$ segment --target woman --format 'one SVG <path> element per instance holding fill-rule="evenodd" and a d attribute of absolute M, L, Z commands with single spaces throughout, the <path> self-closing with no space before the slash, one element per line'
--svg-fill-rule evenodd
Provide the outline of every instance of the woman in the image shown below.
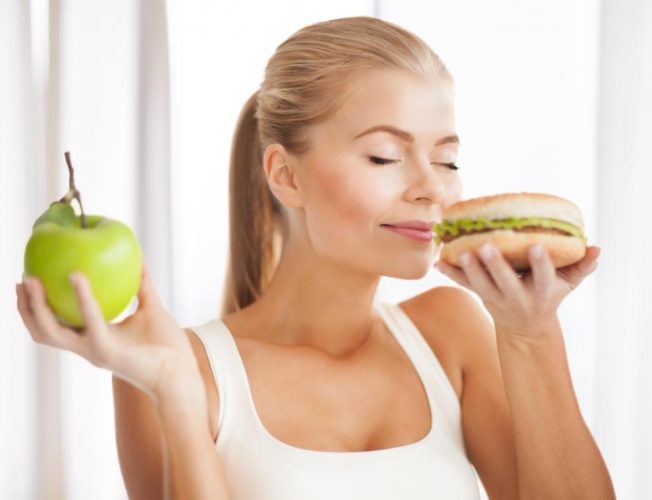
<path fill-rule="evenodd" d="M 438 251 L 431 237 L 422 238 L 424 231 L 396 231 L 396 225 L 440 221 L 442 209 L 463 196 L 456 161 L 459 141 L 455 132 L 452 78 L 441 61 L 421 39 L 397 26 L 368 16 L 332 20 L 304 27 L 279 46 L 269 61 L 261 87 L 245 104 L 234 136 L 231 165 L 231 238 L 230 259 L 221 318 L 182 330 L 160 303 L 145 264 L 137 311 L 118 325 L 104 323 L 83 275 L 72 277 L 88 325 L 80 334 L 58 324 L 45 302 L 41 285 L 36 281 L 18 287 L 18 308 L 35 341 L 72 351 L 113 372 L 117 439 L 121 466 L 130 498 L 335 499 L 475 499 L 479 495 L 474 468 L 492 499 L 615 498 L 604 460 L 581 416 L 571 382 L 557 310 L 563 298 L 596 268 L 599 248 L 590 246 L 582 262 L 556 271 L 546 253 L 531 248 L 532 272 L 519 277 L 492 247 L 470 256 L 462 268 L 436 267 L 463 287 L 437 287 L 397 304 L 373 303 L 381 275 L 415 280 L 424 276 Z M 464 288 L 477 292 L 493 322 Z"/>

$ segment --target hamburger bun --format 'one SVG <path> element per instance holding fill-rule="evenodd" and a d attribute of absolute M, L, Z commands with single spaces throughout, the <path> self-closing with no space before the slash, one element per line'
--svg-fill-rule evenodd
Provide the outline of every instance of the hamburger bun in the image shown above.
<path fill-rule="evenodd" d="M 575 204 L 568 200 L 551 194 L 522 192 L 500 194 L 464 200 L 453 204 L 445 209 L 442 222 L 434 226 L 436 243 L 443 244 L 441 248 L 441 259 L 450 264 L 460 267 L 459 256 L 467 251 L 475 252 L 485 242 L 492 242 L 516 271 L 524 271 L 531 268 L 527 250 L 534 244 L 541 244 L 547 251 L 555 268 L 563 267 L 581 260 L 585 254 L 587 241 L 584 232 L 584 223 L 581 211 Z"/>

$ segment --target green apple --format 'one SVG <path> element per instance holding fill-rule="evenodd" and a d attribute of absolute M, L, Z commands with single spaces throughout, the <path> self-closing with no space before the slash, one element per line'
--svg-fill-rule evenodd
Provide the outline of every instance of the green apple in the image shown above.
<path fill-rule="evenodd" d="M 71 327 L 83 327 L 84 322 L 74 290 L 68 276 L 75 271 L 81 271 L 88 279 L 94 296 L 106 321 L 110 321 L 119 315 L 130 304 L 140 287 L 142 264 L 142 253 L 136 237 L 130 228 L 122 222 L 101 216 L 84 214 L 79 191 L 75 188 L 73 171 L 67 151 L 66 158 L 70 175 L 70 190 L 62 199 L 51 203 L 49 207 L 34 223 L 31 236 L 26 245 L 24 257 L 24 275 L 37 277 L 44 286 L 47 302 L 60 322 Z M 71 204 L 73 198 L 77 200 L 81 208 L 81 215 L 76 215 Z"/>

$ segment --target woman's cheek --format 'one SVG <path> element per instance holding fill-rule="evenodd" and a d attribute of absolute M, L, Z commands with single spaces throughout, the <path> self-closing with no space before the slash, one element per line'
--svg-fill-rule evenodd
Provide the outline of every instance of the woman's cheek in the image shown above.
<path fill-rule="evenodd" d="M 447 185 L 445 191 L 443 198 L 441 201 L 442 208 L 448 207 L 450 205 L 456 202 L 461 200 L 463 196 L 463 187 L 460 179 L 456 176 L 455 180 L 454 180 Z"/>
<path fill-rule="evenodd" d="M 373 193 L 369 193 L 372 180 L 359 164 L 351 164 L 341 161 L 318 167 L 312 172 L 316 174 L 312 179 L 311 197 L 315 197 L 321 208 L 328 212 L 336 211 L 346 216 L 354 216 L 361 208 Z"/>
<path fill-rule="evenodd" d="M 367 238 L 361 236 L 367 231 L 372 235 L 374 227 L 381 222 L 380 218 L 391 211 L 392 202 L 391 198 L 392 186 L 390 180 L 383 181 L 375 172 L 367 171 L 358 164 L 349 164 L 341 163 L 334 167 L 321 168 L 311 180 L 310 200 L 306 209 L 307 224 L 313 244 L 325 251 L 329 248 L 328 252 L 339 252 L 346 246 L 350 252 L 353 248 L 364 247 Z M 338 235 L 337 239 L 332 237 Z"/>

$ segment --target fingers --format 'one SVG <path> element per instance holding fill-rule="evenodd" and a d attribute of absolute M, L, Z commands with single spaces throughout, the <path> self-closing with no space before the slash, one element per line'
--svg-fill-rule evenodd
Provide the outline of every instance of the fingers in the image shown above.
<path fill-rule="evenodd" d="M 32 318 L 37 330 L 42 334 L 52 333 L 51 334 L 57 333 L 61 326 L 55 317 L 46 301 L 43 286 L 38 279 L 30 278 L 25 284 L 28 295 L 28 300 L 29 306 L 32 312 Z"/>
<path fill-rule="evenodd" d="M 84 322 L 84 326 L 88 330 L 100 332 L 105 329 L 105 320 L 99 305 L 95 299 L 88 279 L 80 272 L 74 272 L 68 277 L 74 289 Z"/>
<path fill-rule="evenodd" d="M 460 256 L 460 263 L 473 290 L 482 297 L 489 297 L 499 292 L 492 278 L 485 270 L 482 265 L 482 262 L 472 252 L 468 252 Z"/>
<path fill-rule="evenodd" d="M 484 244 L 477 250 L 490 275 L 500 291 L 508 295 L 514 295 L 522 293 L 523 289 L 521 281 L 512 267 L 494 245 L 490 244 Z"/>
<path fill-rule="evenodd" d="M 491 300 L 504 293 L 520 293 L 522 289 L 522 283 L 510 265 L 493 245 L 485 245 L 478 250 L 479 259 L 472 251 L 460 256 L 461 269 L 456 268 L 441 261 L 436 265 L 441 271 L 455 281 L 472 290 L 486 300 Z"/>
<path fill-rule="evenodd" d="M 441 272 L 447 275 L 460 284 L 471 289 L 485 298 L 490 298 L 491 294 L 502 293 L 515 296 L 524 292 L 524 282 L 514 270 L 504 257 L 493 245 L 484 245 L 477 250 L 477 256 L 472 252 L 468 252 L 466 256 L 460 256 L 461 269 L 444 263 L 440 261 L 437 265 Z M 527 252 L 530 263 L 531 281 L 536 292 L 543 294 L 555 289 L 558 279 L 558 274 L 562 276 L 567 285 L 572 289 L 579 285 L 583 279 L 597 268 L 597 259 L 600 253 L 600 248 L 595 246 L 588 247 L 584 258 L 575 264 L 561 269 L 556 269 L 549 254 L 543 245 L 531 245 Z"/>
<path fill-rule="evenodd" d="M 28 278 L 25 283 L 17 285 L 17 306 L 22 319 L 35 342 L 69 350 L 79 352 L 80 339 L 76 332 L 59 324 L 46 301 L 42 285 L 38 279 Z"/>
<path fill-rule="evenodd" d="M 28 278 L 23 285 L 17 285 L 18 308 L 23 320 L 35 342 L 71 351 L 85 358 L 93 364 L 102 367 L 111 359 L 112 352 L 108 329 L 98 304 L 94 299 L 90 285 L 84 275 L 80 273 L 73 273 L 70 278 L 84 319 L 85 327 L 79 332 L 60 324 L 47 302 L 44 287 L 37 278 Z"/>
<path fill-rule="evenodd" d="M 528 256 L 530 261 L 534 288 L 539 292 L 543 292 L 550 289 L 554 286 L 556 279 L 556 270 L 546 249 L 542 245 L 536 244 L 530 247 L 528 251 Z"/>
<path fill-rule="evenodd" d="M 439 260 L 435 265 L 436 268 L 445 275 L 457 283 L 467 288 L 472 290 L 473 288 L 467 279 L 464 271 L 452 265 L 448 264 L 442 260 Z"/>
<path fill-rule="evenodd" d="M 16 284 L 17 304 L 17 308 L 25 325 L 31 333 L 39 331 L 32 312 L 25 284 Z"/>

